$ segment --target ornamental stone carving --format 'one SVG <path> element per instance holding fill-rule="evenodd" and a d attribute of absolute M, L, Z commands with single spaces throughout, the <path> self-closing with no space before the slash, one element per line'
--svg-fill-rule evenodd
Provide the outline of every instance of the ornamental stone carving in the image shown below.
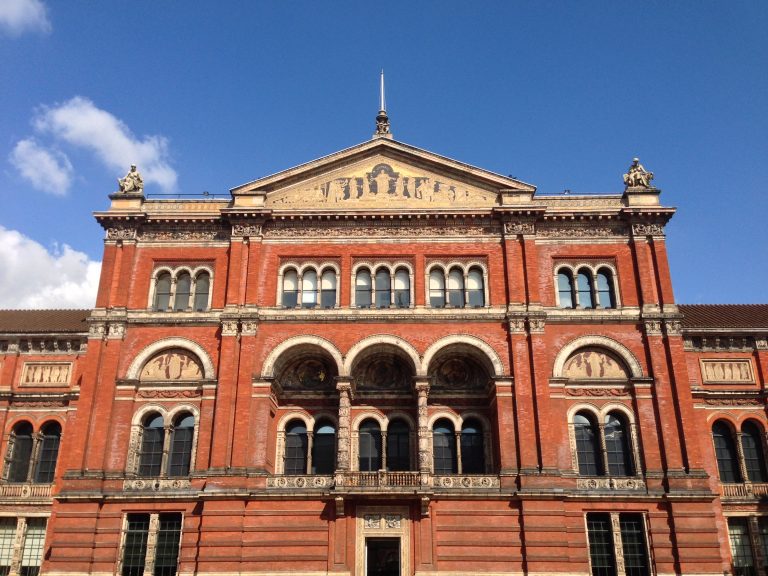
<path fill-rule="evenodd" d="M 504 230 L 505 234 L 510 235 L 530 234 L 534 234 L 536 231 L 534 223 L 530 222 L 505 222 L 504 225 Z"/>
<path fill-rule="evenodd" d="M 178 478 L 170 479 L 149 478 L 145 479 L 131 479 L 125 481 L 123 489 L 127 491 L 152 491 L 154 492 L 161 491 L 186 490 L 191 488 L 191 484 L 189 479 Z"/>
<path fill-rule="evenodd" d="M 508 321 L 508 327 L 509 333 L 514 334 L 526 334 L 526 324 L 524 318 L 509 318 Z"/>
<path fill-rule="evenodd" d="M 706 405 L 717 406 L 731 406 L 735 407 L 750 406 L 760 406 L 765 405 L 763 401 L 757 398 L 707 398 L 703 401 Z"/>
<path fill-rule="evenodd" d="M 703 383 L 754 383 L 755 379 L 751 363 L 748 359 L 740 360 L 735 359 L 733 360 L 701 359 L 700 364 Z"/>
<path fill-rule="evenodd" d="M 602 489 L 607 490 L 645 490 L 645 484 L 643 480 L 638 478 L 609 478 L 604 477 L 600 478 L 577 478 L 577 488 L 588 490 Z"/>
<path fill-rule="evenodd" d="M 629 376 L 628 372 L 621 361 L 613 355 L 604 350 L 596 348 L 585 348 L 572 355 L 566 362 L 563 371 L 563 376 L 567 378 L 576 379 L 619 379 L 626 380 Z"/>
<path fill-rule="evenodd" d="M 499 488 L 500 484 L 499 478 L 495 476 L 462 476 L 452 475 L 450 476 L 435 476 L 433 480 L 433 484 L 435 488 L 452 489 L 465 489 L 469 488 L 488 489 L 495 489 Z"/>
<path fill-rule="evenodd" d="M 382 222 L 381 225 L 366 225 L 338 223 L 328 224 L 286 223 L 280 222 L 266 226 L 263 231 L 265 238 L 353 238 L 368 237 L 372 238 L 391 237 L 477 237 L 499 236 L 501 230 L 500 225 L 487 219 L 465 218 L 467 219 L 451 219 L 451 224 L 443 223 L 430 223 L 420 222 L 405 224 L 396 224 Z"/>
<path fill-rule="evenodd" d="M 624 388 L 590 388 L 578 386 L 579 387 L 568 387 L 564 390 L 567 396 L 578 397 L 623 397 L 631 395 L 628 390 Z"/>
<path fill-rule="evenodd" d="M 221 332 L 222 336 L 238 336 L 239 330 L 238 321 L 234 320 L 227 320 L 222 322 L 222 330 Z"/>
<path fill-rule="evenodd" d="M 622 225 L 610 226 L 600 226 L 578 227 L 569 222 L 561 225 L 551 224 L 545 227 L 538 226 L 536 232 L 537 236 L 541 237 L 564 238 L 598 238 L 605 237 L 622 236 L 626 234 L 626 227 Z"/>
<path fill-rule="evenodd" d="M 143 179 L 135 164 L 132 164 L 129 171 L 124 178 L 118 179 L 119 192 L 121 193 L 142 194 L 144 188 Z"/>
<path fill-rule="evenodd" d="M 241 334 L 244 336 L 252 336 L 257 333 L 258 325 L 258 321 L 252 320 L 242 321 L 241 330 Z"/>
<path fill-rule="evenodd" d="M 528 318 L 528 325 L 529 329 L 532 334 L 536 333 L 540 334 L 545 332 L 545 318 Z"/>
<path fill-rule="evenodd" d="M 334 484 L 334 480 L 332 476 L 276 476 L 267 478 L 267 488 L 270 489 L 326 489 L 332 488 Z"/>
<path fill-rule="evenodd" d="M 632 232 L 634 236 L 664 236 L 664 225 L 656 223 L 634 223 L 632 226 Z"/>
<path fill-rule="evenodd" d="M 662 322 L 659 320 L 644 320 L 644 327 L 646 335 L 662 335 Z"/>
<path fill-rule="evenodd" d="M 200 390 L 139 390 L 136 395 L 139 399 L 191 399 L 200 397 L 202 394 Z"/>
<path fill-rule="evenodd" d="M 627 188 L 651 188 L 650 181 L 654 178 L 654 174 L 646 170 L 640 163 L 638 158 L 634 158 L 629 168 L 627 173 L 623 175 L 623 180 Z"/>
<path fill-rule="evenodd" d="M 682 334 L 682 322 L 678 320 L 666 320 L 665 323 L 665 330 L 667 335 L 672 336 L 678 336 Z"/>
<path fill-rule="evenodd" d="M 21 385 L 55 385 L 68 384 L 70 380 L 72 363 L 25 363 L 22 374 L 21 381 Z"/>
<path fill-rule="evenodd" d="M 254 237 L 261 236 L 262 232 L 262 224 L 234 224 L 232 227 L 232 236 L 237 237 Z"/>
<path fill-rule="evenodd" d="M 134 227 L 110 227 L 106 229 L 106 240 L 132 240 L 136 239 L 137 235 L 137 229 Z"/>
<path fill-rule="evenodd" d="M 124 323 L 110 323 L 108 327 L 108 339 L 124 339 L 126 327 Z"/>
<path fill-rule="evenodd" d="M 198 359 L 191 353 L 183 349 L 173 349 L 161 353 L 155 356 L 146 363 L 139 376 L 139 380 L 144 381 L 159 381 L 198 380 L 203 377 L 203 371 Z"/>
<path fill-rule="evenodd" d="M 96 322 L 89 325 L 89 339 L 100 339 L 104 338 L 107 332 L 107 324 L 100 322 Z"/>

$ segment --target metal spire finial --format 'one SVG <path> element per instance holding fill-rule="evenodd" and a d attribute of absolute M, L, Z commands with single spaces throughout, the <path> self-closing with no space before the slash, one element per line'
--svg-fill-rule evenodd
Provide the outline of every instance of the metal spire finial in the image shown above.
<path fill-rule="evenodd" d="M 390 125 L 386 110 L 385 92 L 384 71 L 382 68 L 380 76 L 380 109 L 378 114 L 376 117 L 376 131 L 373 137 L 381 137 L 392 138 L 390 131 Z"/>

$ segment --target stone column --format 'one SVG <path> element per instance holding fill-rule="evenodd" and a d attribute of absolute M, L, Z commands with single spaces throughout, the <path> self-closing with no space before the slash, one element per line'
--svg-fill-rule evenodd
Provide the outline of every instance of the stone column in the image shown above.
<path fill-rule="evenodd" d="M 430 443 L 428 421 L 428 406 L 427 401 L 430 388 L 430 382 L 426 379 L 416 382 L 415 387 L 417 394 L 418 420 L 418 462 L 422 485 L 427 484 L 431 473 L 432 461 L 432 455 L 430 449 Z"/>
<path fill-rule="evenodd" d="M 353 396 L 352 385 L 350 380 L 337 380 L 336 388 L 339 393 L 338 429 L 337 436 L 337 471 L 342 473 L 350 470 L 350 413 L 351 401 Z"/>

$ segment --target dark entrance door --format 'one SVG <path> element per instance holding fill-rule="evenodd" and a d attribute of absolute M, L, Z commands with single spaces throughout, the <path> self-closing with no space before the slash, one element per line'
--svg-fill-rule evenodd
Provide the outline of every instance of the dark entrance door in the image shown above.
<path fill-rule="evenodd" d="M 401 576 L 400 567 L 400 538 L 366 538 L 366 576 Z"/>

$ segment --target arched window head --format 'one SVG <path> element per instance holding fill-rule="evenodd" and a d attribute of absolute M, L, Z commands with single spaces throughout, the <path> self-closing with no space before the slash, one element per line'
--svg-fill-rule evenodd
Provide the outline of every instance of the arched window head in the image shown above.
<path fill-rule="evenodd" d="M 302 275 L 302 308 L 313 308 L 317 306 L 318 302 L 318 279 L 316 271 L 312 269 L 305 269 Z"/>
<path fill-rule="evenodd" d="M 433 430 L 433 447 L 434 469 L 434 474 L 456 474 L 458 469 L 457 463 L 456 440 L 453 424 L 448 419 L 443 419 L 436 421 Z"/>
<path fill-rule="evenodd" d="M 176 283 L 176 289 L 174 301 L 174 311 L 184 311 L 189 308 L 191 288 L 191 278 L 189 274 L 183 271 L 178 277 Z"/>
<path fill-rule="evenodd" d="M 333 308 L 336 304 L 336 274 L 334 269 L 327 269 L 322 272 L 321 279 L 321 306 L 324 308 Z"/>
<path fill-rule="evenodd" d="M 458 268 L 452 268 L 449 272 L 447 286 L 448 304 L 453 307 L 464 307 L 465 303 L 464 286 L 464 278 L 462 270 Z"/>
<path fill-rule="evenodd" d="M 435 268 L 430 271 L 429 278 L 429 294 L 430 306 L 434 308 L 444 308 L 446 303 L 445 286 L 445 278 L 442 270 Z"/>
<path fill-rule="evenodd" d="M 615 296 L 612 272 L 606 268 L 601 268 L 596 275 L 596 289 L 598 302 L 601 307 L 607 309 L 616 307 L 616 300 Z"/>
<path fill-rule="evenodd" d="M 741 428 L 741 437 L 742 450 L 747 476 L 749 481 L 763 483 L 768 481 L 768 474 L 766 474 L 766 469 L 763 445 L 763 435 L 759 426 L 755 422 L 747 421 Z"/>
<path fill-rule="evenodd" d="M 195 419 L 193 415 L 188 413 L 183 413 L 178 415 L 174 418 L 170 444 L 168 475 L 174 477 L 188 476 L 190 472 L 195 423 Z"/>
<path fill-rule="evenodd" d="M 379 425 L 375 420 L 368 419 L 361 424 L 358 435 L 359 439 L 359 471 L 376 471 L 382 469 L 382 437 Z"/>
<path fill-rule="evenodd" d="M 203 311 L 208 309 L 210 286 L 210 275 L 206 272 L 202 272 L 197 275 L 195 285 L 194 306 L 194 310 L 199 311 Z"/>
<path fill-rule="evenodd" d="M 167 272 L 163 272 L 157 276 L 155 286 L 154 309 L 157 311 L 164 311 L 168 310 L 170 306 L 171 288 L 171 275 Z"/>
<path fill-rule="evenodd" d="M 573 424 L 576 443 L 578 469 L 580 475 L 589 476 L 599 476 L 604 475 L 604 471 L 601 451 L 600 447 L 599 430 L 595 418 L 591 413 L 585 412 L 579 412 L 574 417 Z"/>
<path fill-rule="evenodd" d="M 312 474 L 333 474 L 335 470 L 336 452 L 336 433 L 335 426 L 331 423 L 327 421 L 320 421 L 315 428 L 313 438 L 312 465 Z"/>
<path fill-rule="evenodd" d="M 472 307 L 481 307 L 485 306 L 485 297 L 483 271 L 477 268 L 471 268 L 467 277 L 467 297 L 468 305 Z"/>
<path fill-rule="evenodd" d="M 609 476 L 633 476 L 633 471 L 632 460 L 630 446 L 628 425 L 624 416 L 618 413 L 611 413 L 606 416 L 604 429 L 605 441 L 607 456 L 608 470 Z"/>
<path fill-rule="evenodd" d="M 575 303 L 574 286 L 572 277 L 569 271 L 564 270 L 559 272 L 557 276 L 559 303 L 559 308 L 575 308 Z"/>
<path fill-rule="evenodd" d="M 372 304 L 372 280 L 370 272 L 368 269 L 362 268 L 357 271 L 355 282 L 355 303 L 358 308 L 370 308 Z"/>
<path fill-rule="evenodd" d="M 391 471 L 406 471 L 410 469 L 410 429 L 407 423 L 402 420 L 398 419 L 390 422 L 387 431 L 387 469 Z"/>
<path fill-rule="evenodd" d="M 395 306 L 399 308 L 409 308 L 411 303 L 410 288 L 410 275 L 407 269 L 400 268 L 395 271 L 395 295 L 394 293 Z"/>
<path fill-rule="evenodd" d="M 14 426 L 9 444 L 9 457 L 8 482 L 27 482 L 29 478 L 30 468 L 33 449 L 33 430 L 32 425 L 28 422 L 20 422 Z"/>
<path fill-rule="evenodd" d="M 390 274 L 388 270 L 384 268 L 380 268 L 375 275 L 375 288 L 376 308 L 389 308 L 391 304 L 391 283 Z"/>
<path fill-rule="evenodd" d="M 594 301 L 592 289 L 592 277 L 590 272 L 586 269 L 580 269 L 577 275 L 577 285 L 578 303 L 581 308 L 589 309 L 594 308 Z"/>
<path fill-rule="evenodd" d="M 153 413 L 146 416 L 143 421 L 142 428 L 142 436 L 139 461 L 138 475 L 144 477 L 155 477 L 160 476 L 162 469 L 163 448 L 164 440 L 164 424 L 163 417 L 159 414 Z"/>
<path fill-rule="evenodd" d="M 743 481 L 739 467 L 738 456 L 732 430 L 729 425 L 722 421 L 718 421 L 713 425 L 712 432 L 718 466 L 718 470 L 721 482 L 726 483 L 737 483 Z"/>
<path fill-rule="evenodd" d="M 298 303 L 298 275 L 296 270 L 291 268 L 285 271 L 283 275 L 282 296 L 282 306 L 288 308 L 295 308 Z"/>
<path fill-rule="evenodd" d="M 477 419 L 468 419 L 463 424 L 461 434 L 461 452 L 462 474 L 481 474 L 485 472 L 484 438 L 482 425 Z"/>
<path fill-rule="evenodd" d="M 49 422 L 42 426 L 41 431 L 41 440 L 35 473 L 35 482 L 40 483 L 53 483 L 55 472 L 59 450 L 61 435 L 61 425 L 57 422 Z"/>
<path fill-rule="evenodd" d="M 285 427 L 285 437 L 284 473 L 290 475 L 302 475 L 307 473 L 308 439 L 307 429 L 303 421 L 297 420 L 293 420 Z"/>

